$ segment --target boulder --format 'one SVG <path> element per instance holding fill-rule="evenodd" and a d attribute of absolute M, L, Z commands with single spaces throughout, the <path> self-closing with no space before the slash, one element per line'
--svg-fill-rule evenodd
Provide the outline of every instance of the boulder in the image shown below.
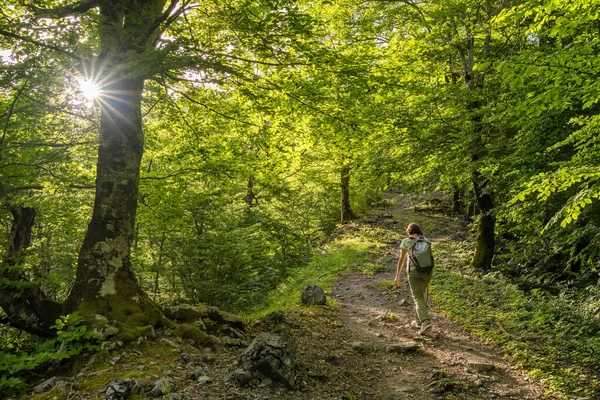
<path fill-rule="evenodd" d="M 303 291 L 301 295 L 301 303 L 306 306 L 315 305 L 326 305 L 326 297 L 323 289 L 315 284 L 309 284 Z"/>
<path fill-rule="evenodd" d="M 296 343 L 289 337 L 285 335 L 280 336 L 272 333 L 261 333 L 254 340 L 244 351 L 241 355 L 239 361 L 239 368 L 248 372 L 255 378 L 260 381 L 267 379 L 280 383 L 291 389 L 301 389 L 302 383 L 296 372 L 295 358 L 296 352 Z M 244 379 L 233 378 L 239 381 Z"/>

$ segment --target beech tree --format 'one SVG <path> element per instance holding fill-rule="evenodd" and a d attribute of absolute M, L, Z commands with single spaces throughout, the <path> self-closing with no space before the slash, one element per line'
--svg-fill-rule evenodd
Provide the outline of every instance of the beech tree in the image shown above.
<path fill-rule="evenodd" d="M 85 0 L 77 3 L 59 2 L 9 2 L 4 9 L 5 16 L 0 31 L 4 43 L 17 52 L 20 46 L 28 46 L 53 55 L 46 58 L 48 65 L 79 76 L 100 91 L 96 101 L 100 110 L 98 129 L 99 137 L 93 212 L 79 255 L 75 283 L 63 305 L 48 301 L 37 288 L 20 294 L 14 285 L 8 285 L 0 301 L 9 321 L 22 329 L 41 334 L 50 334 L 55 318 L 62 314 L 78 310 L 85 314 L 100 313 L 110 319 L 133 325 L 158 325 L 163 314 L 141 289 L 133 273 L 130 255 L 138 203 L 141 160 L 144 152 L 145 134 L 142 125 L 142 109 L 144 86 L 148 79 L 158 80 L 190 81 L 199 86 L 216 79 L 252 79 L 252 66 L 261 61 L 272 66 L 286 65 L 286 50 L 298 42 L 288 31 L 306 32 L 307 22 L 290 2 L 215 2 L 198 6 L 188 0 L 157 0 L 145 1 L 111 0 L 107 1 Z M 1 269 L 3 278 L 11 280 L 24 278 L 11 272 L 13 261 L 27 244 L 27 226 L 16 234 Z M 30 54 L 17 57 L 13 68 L 24 68 L 31 77 L 40 75 Z M 15 208 L 13 226 L 17 232 L 23 225 L 20 219 L 33 222 L 31 214 Z"/>

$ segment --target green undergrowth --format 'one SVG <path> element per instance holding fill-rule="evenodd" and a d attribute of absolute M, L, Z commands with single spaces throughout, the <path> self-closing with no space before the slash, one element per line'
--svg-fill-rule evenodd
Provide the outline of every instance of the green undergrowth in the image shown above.
<path fill-rule="evenodd" d="M 301 291 L 309 284 L 313 283 L 323 287 L 326 292 L 330 290 L 333 282 L 341 273 L 352 270 L 364 273 L 372 273 L 384 268 L 374 258 L 382 252 L 382 248 L 389 247 L 388 243 L 392 234 L 388 230 L 370 227 L 359 224 L 350 224 L 341 228 L 335 236 L 333 240 L 316 250 L 310 262 L 305 266 L 293 272 L 287 280 L 279 285 L 267 298 L 265 303 L 255 309 L 248 317 L 259 318 L 273 311 L 298 308 L 300 304 Z"/>
<path fill-rule="evenodd" d="M 600 319 L 588 305 L 594 293 L 564 293 L 559 296 L 552 296 L 541 291 L 524 292 L 500 273 L 476 274 L 468 268 L 470 253 L 469 249 L 461 243 L 446 241 L 435 246 L 438 260 L 432 286 L 432 295 L 438 308 L 472 333 L 502 347 L 512 362 L 519 366 L 529 375 L 540 381 L 547 390 L 547 394 L 560 398 L 600 398 L 600 380 L 598 375 L 600 363 Z"/>
<path fill-rule="evenodd" d="M 38 370 L 51 368 L 66 360 L 70 359 L 84 352 L 91 352 L 99 350 L 99 336 L 88 328 L 84 323 L 84 318 L 75 312 L 56 320 L 55 328 L 57 333 L 55 338 L 35 343 L 33 341 L 29 347 L 6 349 L 0 352 L 0 398 L 21 394 L 28 390 L 27 380 Z"/>

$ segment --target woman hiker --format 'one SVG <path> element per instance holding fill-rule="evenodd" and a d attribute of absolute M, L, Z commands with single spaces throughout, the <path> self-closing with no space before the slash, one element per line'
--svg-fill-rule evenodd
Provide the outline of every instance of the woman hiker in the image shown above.
<path fill-rule="evenodd" d="M 399 286 L 401 273 L 405 264 L 407 264 L 408 280 L 412 294 L 416 310 L 417 317 L 421 325 L 418 333 L 421 335 L 431 329 L 431 324 L 426 302 L 424 296 L 431 278 L 431 270 L 433 267 L 433 258 L 430 241 L 423 237 L 423 233 L 421 227 L 415 223 L 410 223 L 406 230 L 408 237 L 402 240 L 400 247 L 401 249 L 401 255 L 398 261 L 396 276 L 394 282 L 396 286 Z M 431 261 L 431 265 L 428 272 L 420 271 L 416 271 L 419 266 L 419 260 L 415 266 L 416 253 L 415 248 L 417 240 L 421 243 L 419 246 L 421 250 L 424 249 L 429 253 Z"/>

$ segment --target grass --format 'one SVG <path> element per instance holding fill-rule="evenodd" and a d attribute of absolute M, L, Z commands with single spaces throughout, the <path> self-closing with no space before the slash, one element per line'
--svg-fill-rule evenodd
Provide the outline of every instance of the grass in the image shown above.
<path fill-rule="evenodd" d="M 466 267 L 470 253 L 458 243 L 449 241 L 436 246 L 439 262 L 432 285 L 435 302 L 440 310 L 474 334 L 503 347 L 509 359 L 526 373 L 542 383 L 550 396 L 561 398 L 597 397 L 600 393 L 600 380 L 597 372 L 600 361 L 600 319 L 585 309 L 585 300 L 573 294 L 555 297 L 538 291 L 524 292 L 499 273 L 477 274 Z"/>
<path fill-rule="evenodd" d="M 340 274 L 346 271 L 353 270 L 365 273 L 372 273 L 384 267 L 380 264 L 373 262 L 372 257 L 381 253 L 383 247 L 390 247 L 386 243 L 389 239 L 389 231 L 381 229 L 351 225 L 351 229 L 316 251 L 308 265 L 295 271 L 286 281 L 282 283 L 267 297 L 266 301 L 247 316 L 251 318 L 260 318 L 271 312 L 279 310 L 292 309 L 300 307 L 300 296 L 303 289 L 310 283 L 318 284 L 327 292 L 331 290 L 331 285 Z"/>

